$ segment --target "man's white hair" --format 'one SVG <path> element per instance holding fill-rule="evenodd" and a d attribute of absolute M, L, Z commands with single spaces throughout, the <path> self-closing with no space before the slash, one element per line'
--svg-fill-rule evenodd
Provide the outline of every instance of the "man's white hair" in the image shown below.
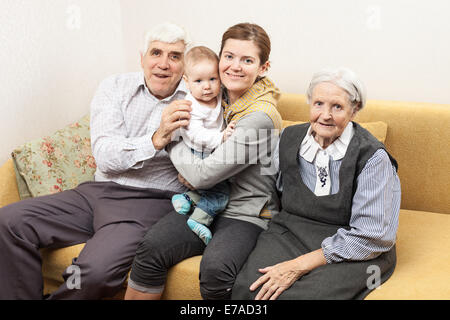
<path fill-rule="evenodd" d="M 349 95 L 350 103 L 360 111 L 365 105 L 366 101 L 366 91 L 365 87 L 363 83 L 354 72 L 349 69 L 340 67 L 336 69 L 326 69 L 314 74 L 308 89 L 307 92 L 307 98 L 308 104 L 310 104 L 313 91 L 316 85 L 324 82 L 328 82 L 332 83 L 346 91 Z"/>
<path fill-rule="evenodd" d="M 166 22 L 156 26 L 152 29 L 146 34 L 144 43 L 143 54 L 146 54 L 149 48 L 151 42 L 155 41 L 159 41 L 167 43 L 175 43 L 179 41 L 183 41 L 185 45 L 186 49 L 190 46 L 191 42 L 190 36 L 184 28 L 180 26 L 170 22 Z"/>

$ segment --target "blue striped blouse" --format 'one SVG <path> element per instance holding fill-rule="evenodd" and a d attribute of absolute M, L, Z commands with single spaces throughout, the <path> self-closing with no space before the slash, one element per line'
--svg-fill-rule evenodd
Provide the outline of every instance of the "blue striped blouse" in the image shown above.
<path fill-rule="evenodd" d="M 376 151 L 366 164 L 357 179 L 358 186 L 353 199 L 352 210 L 350 221 L 350 230 L 338 229 L 336 234 L 323 240 L 321 247 L 328 264 L 349 260 L 370 260 L 391 249 L 395 244 L 398 225 L 401 196 L 400 181 L 387 153 L 382 149 Z M 316 177 L 315 165 L 300 157 L 300 163 L 299 169 L 301 177 L 306 186 L 314 193 Z M 331 194 L 336 194 L 339 190 L 339 171 L 342 161 L 330 159 L 329 165 L 331 184 Z M 274 150 L 273 164 L 279 173 L 279 146 Z M 282 178 L 280 172 L 277 181 L 277 188 L 282 192 Z"/>

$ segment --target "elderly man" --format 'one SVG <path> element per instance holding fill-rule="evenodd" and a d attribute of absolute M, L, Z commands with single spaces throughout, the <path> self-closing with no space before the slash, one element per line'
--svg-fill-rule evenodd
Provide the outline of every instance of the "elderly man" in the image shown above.
<path fill-rule="evenodd" d="M 126 74 L 110 77 L 101 83 L 91 105 L 91 136 L 93 152 L 98 168 L 95 174 L 95 181 L 81 184 L 77 188 L 57 194 L 22 201 L 0 209 L 0 299 L 41 299 L 43 284 L 39 249 L 47 247 L 56 248 L 87 242 L 83 250 L 63 276 L 67 280 L 75 270 L 79 273 L 78 286 L 67 285 L 68 281 L 50 295 L 49 299 L 96 299 L 113 295 L 119 291 L 126 278 L 138 245 L 147 229 L 172 209 L 171 198 L 173 194 L 185 191 L 185 187 L 178 182 L 177 173 L 164 149 L 171 139 L 172 131 L 189 124 L 190 112 L 190 102 L 183 100 L 187 91 L 182 78 L 184 66 L 183 56 L 189 41 L 186 32 L 178 26 L 171 24 L 161 24 L 147 34 L 144 51 L 140 54 L 143 72 Z"/>

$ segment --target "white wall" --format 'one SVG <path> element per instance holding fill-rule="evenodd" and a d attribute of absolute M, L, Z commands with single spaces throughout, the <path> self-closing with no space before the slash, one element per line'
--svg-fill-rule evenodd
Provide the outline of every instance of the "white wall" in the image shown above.
<path fill-rule="evenodd" d="M 100 80 L 110 74 L 124 71 L 121 12 L 119 0 L 0 0 L 0 164 L 10 157 L 11 151 L 17 146 L 32 139 L 39 138 L 71 123 L 87 113 L 92 96 Z"/>
<path fill-rule="evenodd" d="M 0 0 L 0 165 L 8 158 L 13 148 L 27 141 L 49 134 L 81 117 L 89 111 L 89 104 L 99 81 L 108 75 L 121 72 L 140 70 L 139 57 L 144 31 L 158 23 L 169 20 L 185 26 L 198 44 L 208 45 L 218 52 L 222 33 L 231 25 L 245 21 L 257 23 L 264 27 L 272 38 L 272 67 L 270 75 L 284 92 L 304 93 L 312 74 L 323 67 L 336 66 L 348 66 L 359 74 L 368 88 L 369 99 L 407 100 L 450 104 L 450 1 L 446 0 L 261 0 L 191 0 L 187 1 L 169 0 Z"/>
<path fill-rule="evenodd" d="M 142 0 L 121 0 L 125 39 L 125 58 L 128 69 L 139 69 L 138 52 L 144 30 L 157 23 L 168 20 L 179 23 L 188 29 L 198 44 L 207 45 L 218 52 L 222 34 L 227 28 L 238 22 L 254 22 L 264 27 L 272 38 L 272 67 L 270 75 L 284 92 L 304 93 L 313 73 L 325 67 L 347 66 L 359 74 L 368 88 L 369 99 L 402 100 L 443 103 L 450 103 L 450 1 L 446 0 L 279 0 L 232 0 L 222 1 L 200 0 L 181 1 L 177 0 L 154 1 Z"/>

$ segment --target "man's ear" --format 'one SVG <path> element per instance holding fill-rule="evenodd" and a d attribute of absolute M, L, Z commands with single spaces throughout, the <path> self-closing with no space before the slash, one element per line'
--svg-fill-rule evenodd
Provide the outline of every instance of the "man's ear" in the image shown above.
<path fill-rule="evenodd" d="M 141 66 L 143 69 L 144 65 L 144 61 L 143 63 L 144 58 L 143 53 L 141 50 L 140 52 Z"/>

